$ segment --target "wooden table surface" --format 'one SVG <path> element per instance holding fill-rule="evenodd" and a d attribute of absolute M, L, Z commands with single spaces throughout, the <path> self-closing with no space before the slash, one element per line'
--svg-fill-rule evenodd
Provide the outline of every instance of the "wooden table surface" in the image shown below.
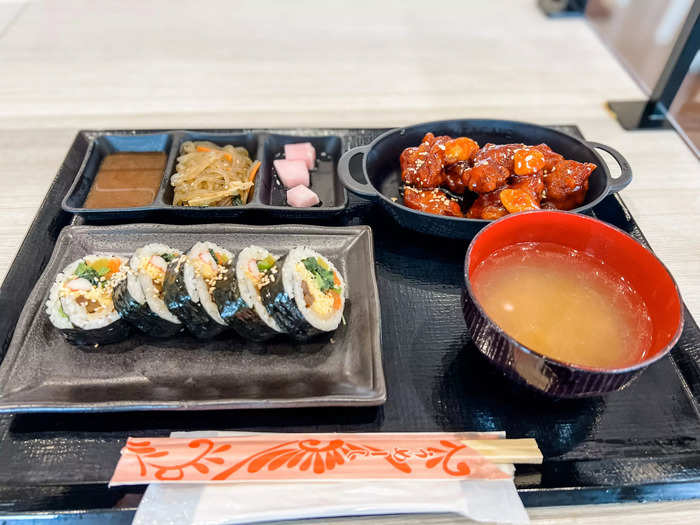
<path fill-rule="evenodd" d="M 675 277 L 688 307 L 697 319 L 700 313 L 700 174 L 697 160 L 674 131 L 625 132 L 604 108 L 606 99 L 642 99 L 643 94 L 582 18 L 548 20 L 535 8 L 535 0 L 462 2 L 293 1 L 179 2 L 173 0 L 94 2 L 90 1 L 30 2 L 0 0 L 0 277 L 4 276 L 24 235 L 77 130 L 88 128 L 163 128 L 301 126 L 386 127 L 444 118 L 477 117 L 530 121 L 542 124 L 577 124 L 587 138 L 614 146 L 629 160 L 635 179 L 621 194 L 656 252 Z M 700 500 L 673 503 L 594 506 L 531 509 L 534 524 L 559 523 L 575 519 L 577 523 L 688 523 L 700 514 Z M 459 522 L 455 517 L 415 518 L 436 523 Z M 367 521 L 404 523 L 407 518 L 362 518 Z"/>

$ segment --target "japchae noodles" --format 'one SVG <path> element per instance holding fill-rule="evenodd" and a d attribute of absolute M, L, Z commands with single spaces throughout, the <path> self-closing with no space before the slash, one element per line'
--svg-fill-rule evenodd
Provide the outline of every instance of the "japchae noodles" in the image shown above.
<path fill-rule="evenodd" d="M 177 159 L 176 173 L 171 177 L 171 184 L 174 188 L 173 205 L 192 206 L 222 206 L 241 205 L 246 203 L 257 171 L 260 163 L 252 161 L 246 149 L 229 145 L 220 147 L 210 142 L 188 142 L 183 143 L 180 150 L 180 155 Z"/>

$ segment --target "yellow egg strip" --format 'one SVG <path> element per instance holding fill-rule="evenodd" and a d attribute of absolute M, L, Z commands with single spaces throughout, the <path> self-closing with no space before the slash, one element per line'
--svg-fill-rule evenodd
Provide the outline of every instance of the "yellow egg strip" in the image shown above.
<path fill-rule="evenodd" d="M 312 273 L 308 271 L 302 262 L 298 262 L 295 266 L 296 271 L 307 284 L 310 293 L 314 299 L 313 303 L 310 305 L 310 309 L 319 316 L 328 319 L 333 313 L 333 306 L 334 300 L 331 294 L 321 292 L 319 288 L 315 277 Z"/>

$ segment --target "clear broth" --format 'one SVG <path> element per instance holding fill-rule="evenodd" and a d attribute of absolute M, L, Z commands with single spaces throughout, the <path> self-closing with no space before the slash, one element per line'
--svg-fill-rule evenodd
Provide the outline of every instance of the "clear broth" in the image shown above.
<path fill-rule="evenodd" d="M 519 243 L 496 251 L 480 263 L 470 278 L 475 296 L 486 312 L 503 330 L 519 342 L 531 349 L 557 360 L 586 367 L 611 369 L 630 366 L 643 360 L 652 343 L 652 324 L 644 301 L 622 276 L 602 261 L 590 255 L 553 243 Z"/>

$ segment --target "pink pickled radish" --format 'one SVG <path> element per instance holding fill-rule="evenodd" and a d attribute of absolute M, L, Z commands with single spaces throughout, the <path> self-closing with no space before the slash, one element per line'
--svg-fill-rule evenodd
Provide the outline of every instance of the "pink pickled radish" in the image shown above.
<path fill-rule="evenodd" d="M 287 191 L 287 204 L 293 207 L 312 207 L 320 202 L 319 198 L 316 193 L 305 186 L 299 185 Z"/>
<path fill-rule="evenodd" d="M 307 167 L 304 161 L 300 160 L 295 160 L 280 159 L 272 161 L 274 166 L 280 179 L 286 188 L 293 188 L 299 185 L 308 186 L 310 179 Z"/>
<path fill-rule="evenodd" d="M 304 143 L 287 144 L 284 146 L 285 152 L 285 158 L 288 160 L 303 160 L 306 164 L 307 168 L 310 170 L 314 169 L 316 158 L 316 152 L 313 146 L 309 141 Z"/>

